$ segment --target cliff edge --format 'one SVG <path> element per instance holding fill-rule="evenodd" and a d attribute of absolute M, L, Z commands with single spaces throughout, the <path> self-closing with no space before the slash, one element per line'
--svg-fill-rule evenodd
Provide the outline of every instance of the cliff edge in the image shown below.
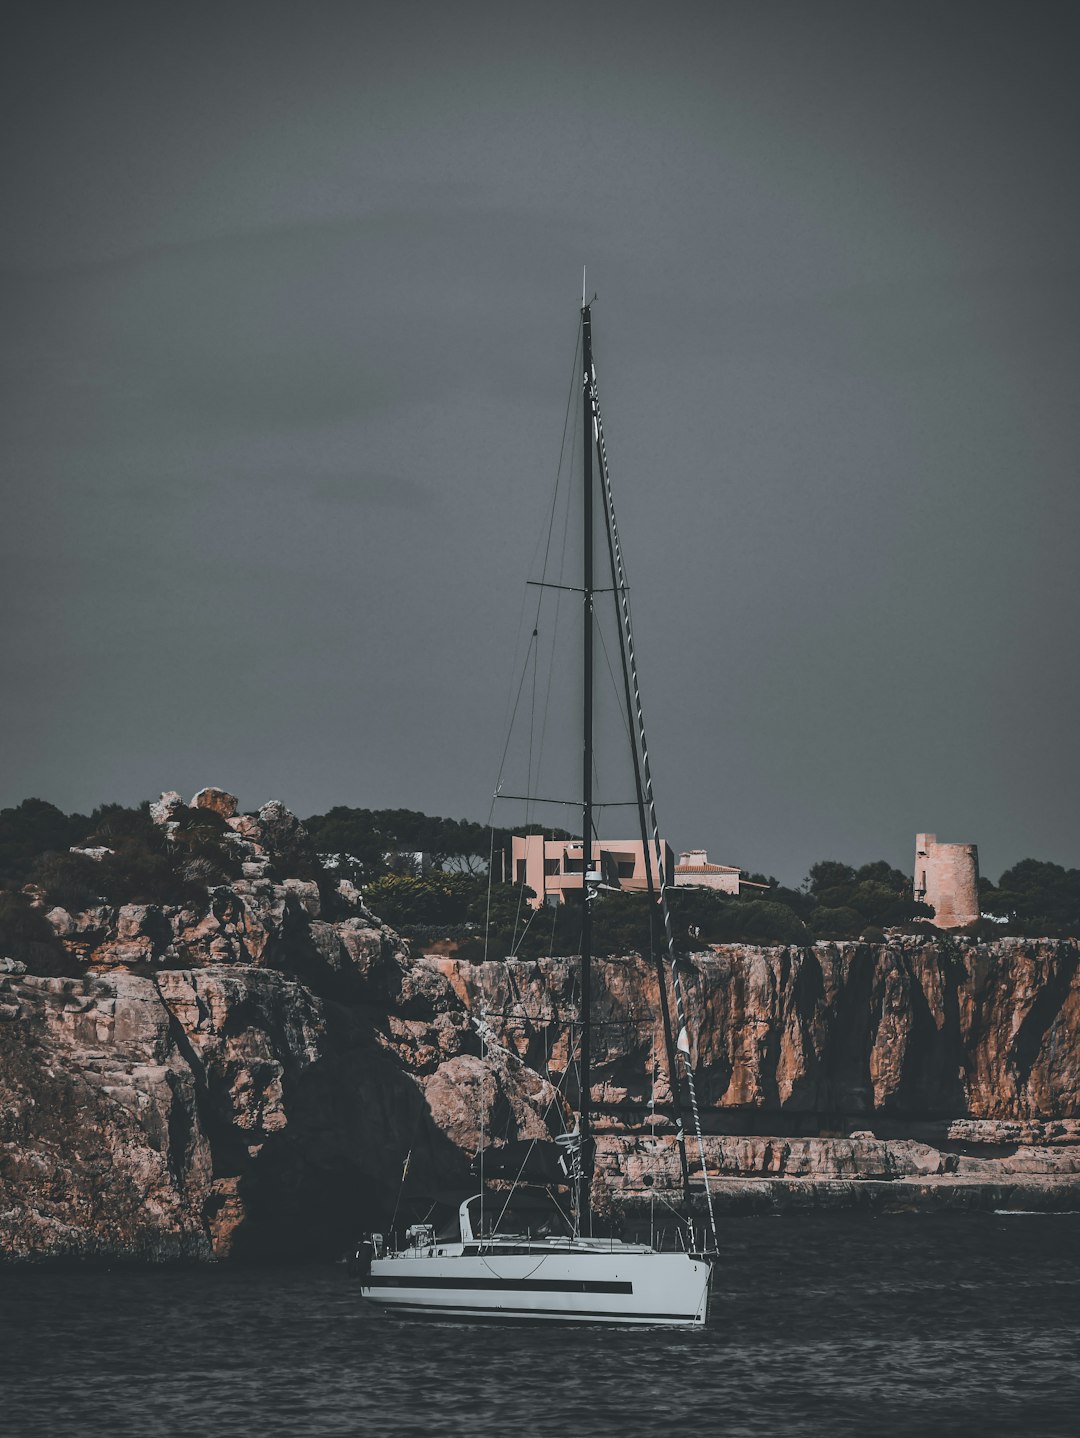
<path fill-rule="evenodd" d="M 296 819 L 276 802 L 245 816 L 222 790 L 202 790 L 190 807 L 168 794 L 152 810 L 166 836 L 182 808 L 213 812 L 241 874 L 176 904 L 91 904 L 73 911 L 33 895 L 62 947 L 70 973 L 39 973 L 0 959 L 0 1254 L 9 1261 L 262 1259 L 340 1254 L 360 1228 L 411 1220 L 434 1201 L 474 1190 L 480 1145 L 487 1179 L 558 1180 L 556 1137 L 570 1116 L 558 1089 L 571 1062 L 568 1022 L 574 1011 L 574 964 L 568 959 L 475 963 L 416 953 L 371 913 L 352 884 L 286 872 L 302 838 Z M 705 1167 L 728 1208 L 840 1203 L 1076 1207 L 1080 1199 L 1080 951 L 1076 941 L 900 939 L 888 944 L 818 944 L 808 948 L 723 947 L 695 955 L 685 965 L 697 1075 L 706 1120 Z M 598 1199 L 632 1205 L 678 1183 L 653 967 L 632 956 L 598 961 L 593 1101 L 599 1113 Z"/>

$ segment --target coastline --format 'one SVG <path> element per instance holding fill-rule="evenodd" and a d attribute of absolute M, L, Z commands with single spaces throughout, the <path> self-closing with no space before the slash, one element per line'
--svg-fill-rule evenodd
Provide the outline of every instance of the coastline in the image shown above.
<path fill-rule="evenodd" d="M 414 952 L 345 886 L 328 912 L 314 883 L 250 879 L 215 888 L 206 914 L 135 906 L 48 915 L 78 971 L 71 977 L 35 975 L 12 963 L 0 976 L 0 1263 L 271 1263 L 338 1258 L 361 1231 L 415 1221 L 437 1192 L 475 1188 L 474 1156 L 483 1142 L 488 1182 L 507 1183 L 521 1170 L 538 1185 L 561 1182 L 555 1138 L 563 1123 L 574 966 L 572 959 L 466 961 L 446 954 Z M 705 1161 L 719 1214 L 1065 1211 L 1080 1210 L 1080 949 L 1075 940 L 901 941 L 890 943 L 718 947 L 686 959 L 686 980 L 705 1128 Z M 636 1224 L 681 1191 L 653 966 L 635 955 L 595 959 L 597 1208 Z M 692 1144 L 691 1180 L 699 1188 L 701 1158 Z"/>

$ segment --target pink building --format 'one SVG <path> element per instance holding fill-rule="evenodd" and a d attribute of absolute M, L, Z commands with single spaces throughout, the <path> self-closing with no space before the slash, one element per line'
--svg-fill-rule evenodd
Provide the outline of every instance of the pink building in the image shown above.
<path fill-rule="evenodd" d="M 548 903 L 563 903 L 570 892 L 580 893 L 583 885 L 583 845 L 581 840 L 550 840 L 541 835 L 513 835 L 511 847 L 512 876 L 515 883 L 523 883 L 533 890 L 536 897 L 528 901 L 535 908 Z M 593 841 L 591 881 L 632 892 L 647 892 L 646 848 L 641 840 L 623 841 L 600 839 Z M 665 877 L 670 884 L 674 868 L 673 852 L 668 844 L 660 840 Z M 657 847 L 650 843 L 648 857 L 651 861 L 654 889 L 659 890 Z"/>
<path fill-rule="evenodd" d="M 980 916 L 978 883 L 979 879 L 977 846 L 965 843 L 939 843 L 934 834 L 921 833 L 916 836 L 915 870 L 913 891 L 915 899 L 929 904 L 935 911 L 933 922 L 939 928 L 956 928 L 974 923 Z"/>

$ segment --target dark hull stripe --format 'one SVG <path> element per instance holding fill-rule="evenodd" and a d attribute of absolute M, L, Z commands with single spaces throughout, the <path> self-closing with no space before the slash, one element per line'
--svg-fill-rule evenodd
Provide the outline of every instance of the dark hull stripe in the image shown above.
<path fill-rule="evenodd" d="M 392 1312 L 404 1312 L 417 1315 L 450 1316 L 478 1319 L 491 1318 L 497 1319 L 518 1318 L 523 1320 L 572 1322 L 584 1319 L 600 1319 L 621 1320 L 629 1324 L 637 1322 L 674 1322 L 686 1324 L 699 1322 L 695 1314 L 663 1313 L 644 1313 L 631 1311 L 587 1310 L 555 1310 L 490 1307 L 464 1308 L 406 1301 L 399 1302 L 371 1297 L 370 1301 Z"/>
<path fill-rule="evenodd" d="M 634 1286 L 628 1281 L 534 1279 L 492 1276 L 471 1277 L 459 1276 L 408 1276 L 370 1275 L 365 1286 L 373 1288 L 411 1288 L 457 1290 L 462 1291 L 489 1290 L 508 1292 L 594 1293 L 631 1294 Z"/>

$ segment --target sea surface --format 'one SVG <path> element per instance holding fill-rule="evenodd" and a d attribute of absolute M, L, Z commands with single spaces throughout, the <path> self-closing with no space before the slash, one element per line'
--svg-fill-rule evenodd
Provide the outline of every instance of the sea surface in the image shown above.
<path fill-rule="evenodd" d="M 1080 1215 L 828 1215 L 728 1219 L 709 1326 L 701 1331 L 493 1326 L 388 1317 L 365 1305 L 344 1266 L 262 1269 L 0 1271 L 0 1432 L 7 1438 L 196 1435 L 248 1438 L 299 1438 L 303 1435 L 641 1435 L 971 1435 L 976 1437 L 1080 1435 Z"/>

